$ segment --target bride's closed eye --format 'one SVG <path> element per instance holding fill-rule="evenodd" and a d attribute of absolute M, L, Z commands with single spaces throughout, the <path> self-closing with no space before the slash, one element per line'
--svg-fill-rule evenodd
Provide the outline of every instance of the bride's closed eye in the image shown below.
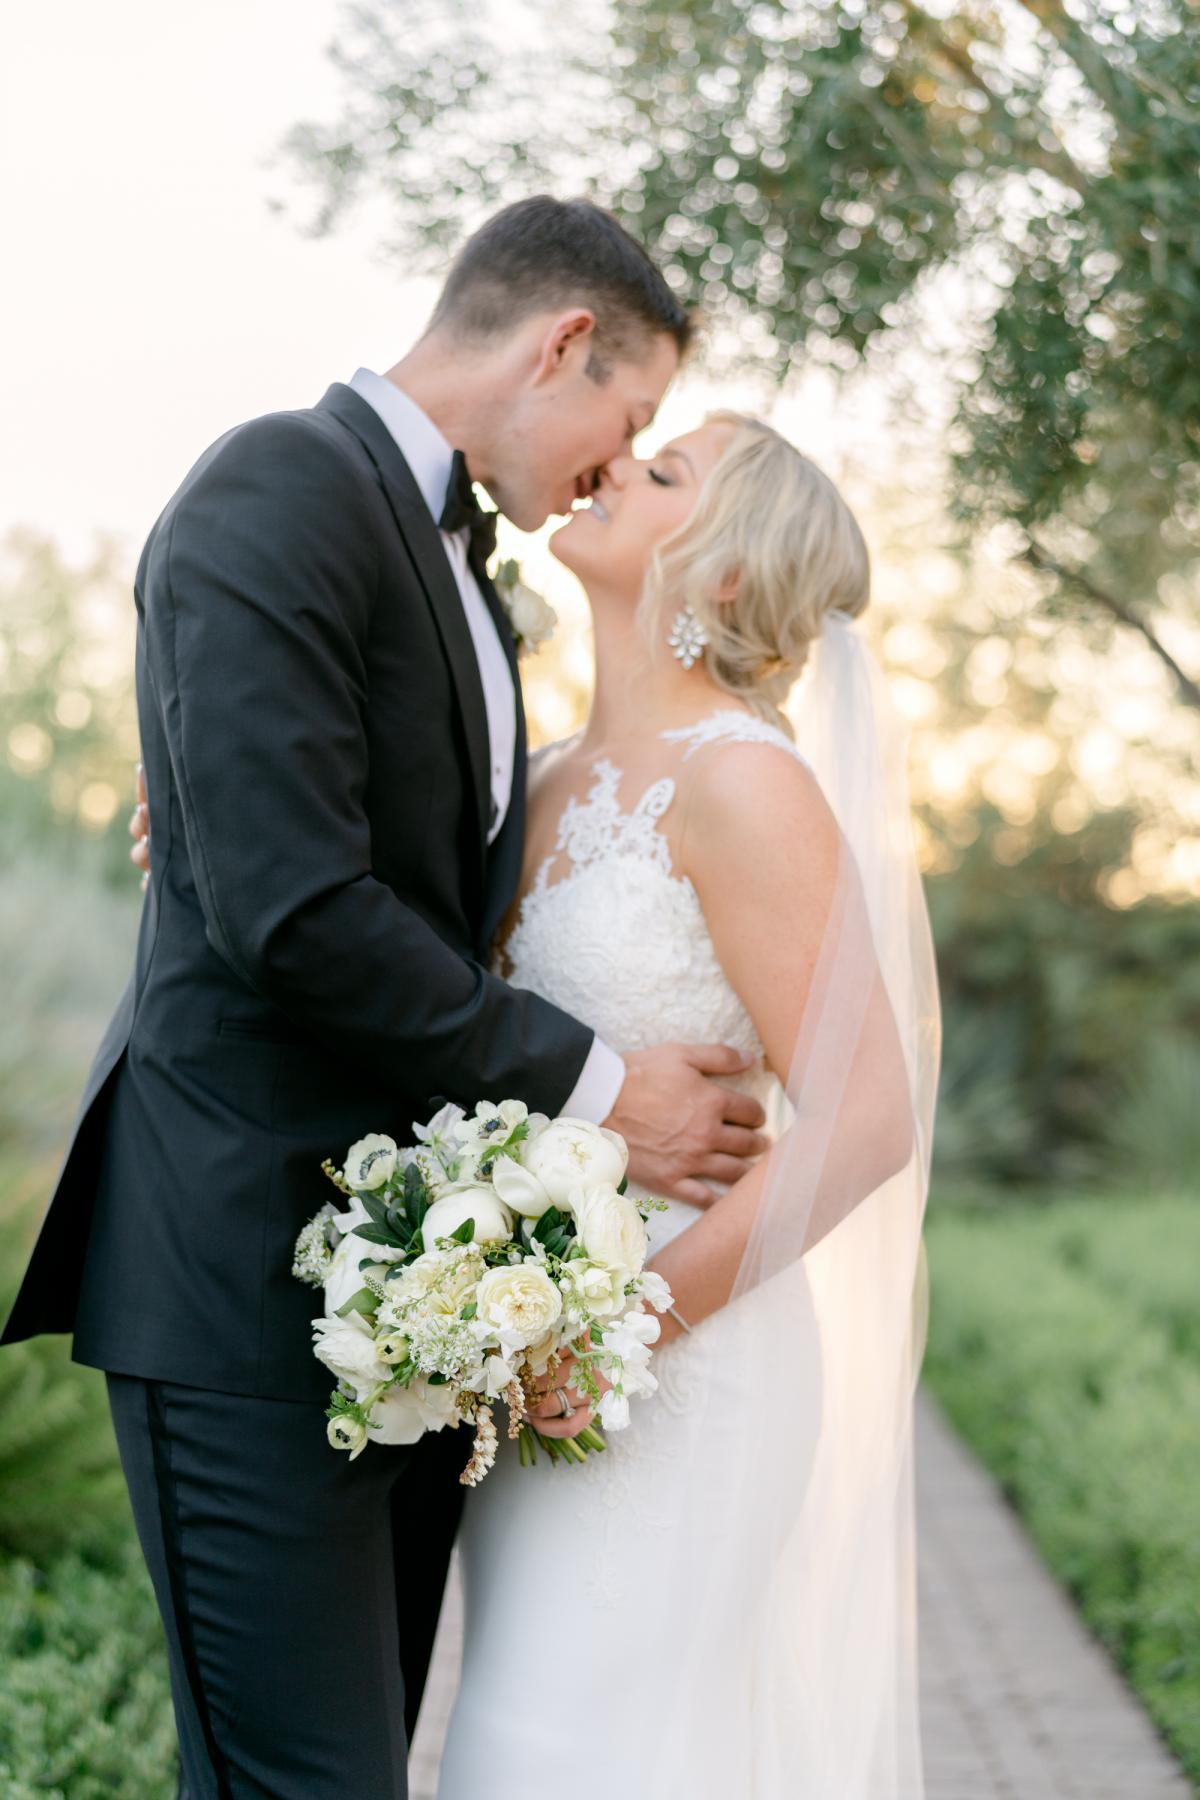
<path fill-rule="evenodd" d="M 652 481 L 661 486 L 668 487 L 673 484 L 663 475 L 652 468 L 648 468 L 647 473 Z"/>

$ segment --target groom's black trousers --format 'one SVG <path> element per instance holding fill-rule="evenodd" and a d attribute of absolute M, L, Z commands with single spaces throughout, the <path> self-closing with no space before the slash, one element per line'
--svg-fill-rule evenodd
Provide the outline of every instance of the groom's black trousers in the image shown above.
<path fill-rule="evenodd" d="M 352 1463 L 329 1446 L 320 1404 L 253 1398 L 110 1373 L 109 1398 L 135 1519 L 164 1624 L 181 1754 L 181 1796 L 200 1800 L 406 1800 L 406 1751 L 424 1684 L 462 1492 L 457 1476 L 470 1451 L 463 1432 L 446 1430 L 408 1448 L 371 1446 Z"/>

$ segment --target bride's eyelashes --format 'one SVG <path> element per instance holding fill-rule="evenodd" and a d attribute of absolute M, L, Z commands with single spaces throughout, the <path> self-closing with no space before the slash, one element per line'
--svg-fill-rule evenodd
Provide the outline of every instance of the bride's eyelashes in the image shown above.
<path fill-rule="evenodd" d="M 652 482 L 664 487 L 668 487 L 672 485 L 670 481 L 664 476 L 653 468 L 648 468 L 647 472 Z"/>

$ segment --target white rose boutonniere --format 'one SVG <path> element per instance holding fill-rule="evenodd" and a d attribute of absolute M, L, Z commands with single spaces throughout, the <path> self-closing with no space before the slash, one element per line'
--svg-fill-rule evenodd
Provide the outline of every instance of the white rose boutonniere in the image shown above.
<path fill-rule="evenodd" d="M 536 651 L 551 638 L 557 624 L 557 615 L 549 604 L 522 581 L 519 563 L 514 559 L 503 559 L 492 578 L 516 639 L 519 652 Z"/>

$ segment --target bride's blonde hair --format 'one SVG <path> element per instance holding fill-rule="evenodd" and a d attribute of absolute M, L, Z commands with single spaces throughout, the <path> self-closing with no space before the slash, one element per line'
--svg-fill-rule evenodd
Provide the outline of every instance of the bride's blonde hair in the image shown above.
<path fill-rule="evenodd" d="M 710 412 L 705 422 L 733 426 L 733 438 L 704 481 L 691 518 L 653 551 L 639 605 L 639 621 L 652 637 L 669 630 L 674 611 L 687 604 L 708 635 L 702 661 L 712 681 L 792 735 L 780 705 L 803 668 L 826 611 L 837 607 L 857 617 L 869 603 L 869 554 L 857 521 L 832 481 L 778 432 L 756 418 L 726 410 Z"/>

